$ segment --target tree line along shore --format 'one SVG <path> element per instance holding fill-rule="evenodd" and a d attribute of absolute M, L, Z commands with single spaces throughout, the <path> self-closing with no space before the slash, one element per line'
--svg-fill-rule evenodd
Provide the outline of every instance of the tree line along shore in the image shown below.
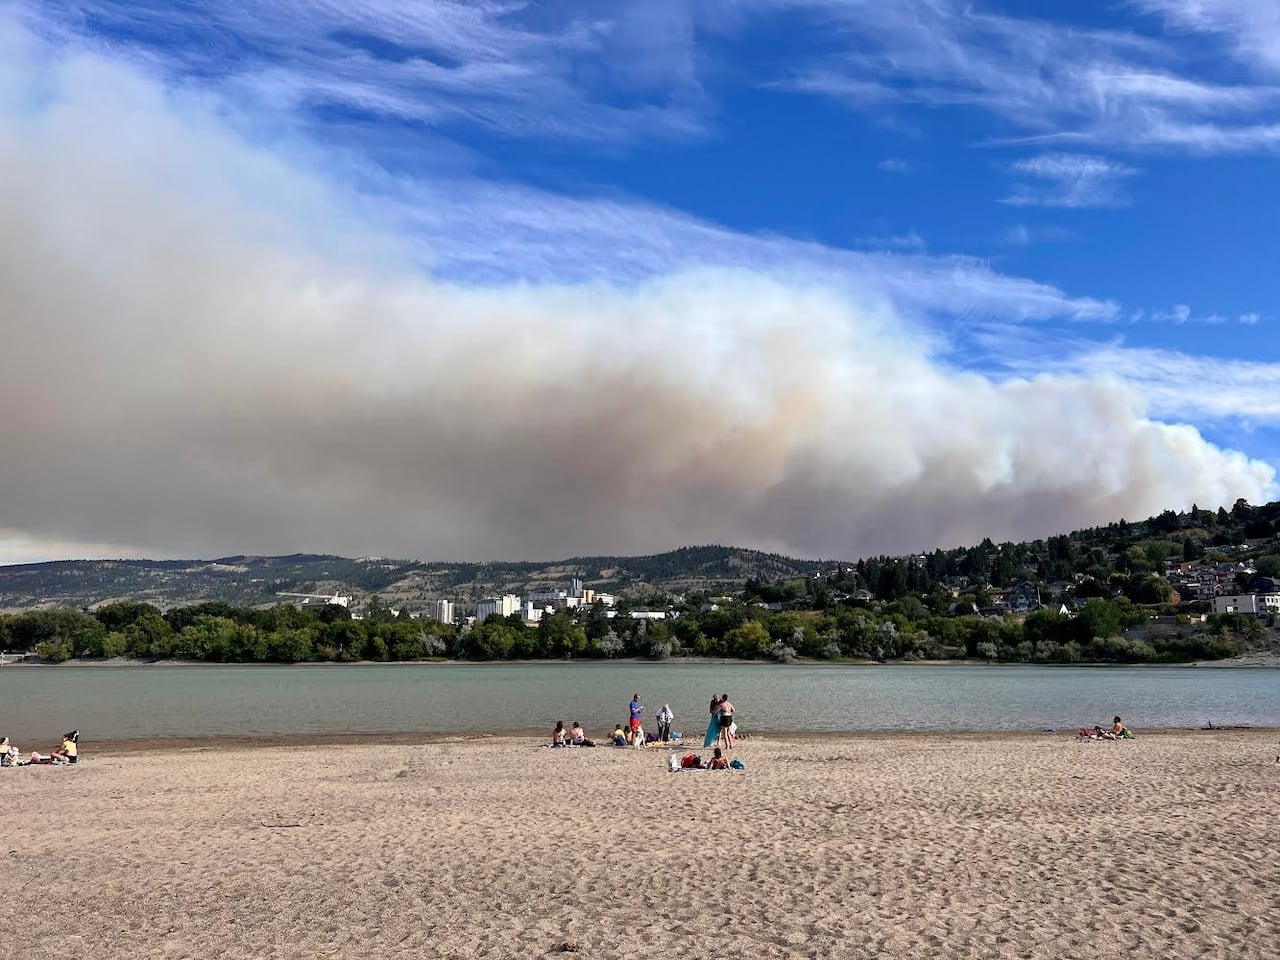
<path fill-rule="evenodd" d="M 1151 609 L 1126 599 L 1089 599 L 1073 616 L 1042 609 L 1023 618 L 936 614 L 914 597 L 870 607 L 775 611 L 747 603 L 693 612 L 668 620 L 619 621 L 600 610 L 546 614 L 535 627 L 525 625 L 518 614 L 458 626 L 396 615 L 374 599 L 359 620 L 340 606 L 240 608 L 216 601 L 163 611 L 149 604 L 123 600 L 92 611 L 42 610 L 0 617 L 0 650 L 32 653 L 52 663 L 84 658 L 184 659 L 213 662 L 407 661 L 429 659 L 491 660 L 643 657 L 659 660 L 680 656 L 766 660 L 978 660 L 1031 663 L 1173 663 L 1236 657 L 1255 647 L 1267 629 L 1255 616 L 1223 615 L 1163 624 L 1163 633 L 1151 633 Z"/>

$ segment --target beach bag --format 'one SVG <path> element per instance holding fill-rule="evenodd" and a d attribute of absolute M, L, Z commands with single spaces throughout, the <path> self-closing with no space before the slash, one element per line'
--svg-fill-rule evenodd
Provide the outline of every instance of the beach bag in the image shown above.
<path fill-rule="evenodd" d="M 696 754 L 690 753 L 683 757 L 680 762 L 681 767 L 686 769 L 693 768 L 697 765 L 698 758 Z"/>
<path fill-rule="evenodd" d="M 732 769 L 739 770 L 745 769 L 745 765 L 743 761 L 737 758 L 734 758 L 729 765 Z"/>

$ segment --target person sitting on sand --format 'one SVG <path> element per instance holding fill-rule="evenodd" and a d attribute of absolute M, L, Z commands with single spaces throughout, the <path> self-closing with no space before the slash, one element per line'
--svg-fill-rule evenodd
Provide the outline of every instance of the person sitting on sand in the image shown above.
<path fill-rule="evenodd" d="M 15 745 L 9 744 L 7 738 L 5 738 L 5 745 L 0 751 L 0 766 L 7 767 L 26 765 L 21 757 L 19 748 Z"/>
<path fill-rule="evenodd" d="M 1132 733 L 1124 725 L 1120 717 L 1116 716 L 1113 721 L 1113 725 L 1110 732 L 1115 739 L 1125 738 L 1133 738 Z"/>
<path fill-rule="evenodd" d="M 715 770 L 728 769 L 728 760 L 723 756 L 721 748 L 718 747 L 714 749 L 712 760 L 709 765 L 710 769 Z"/>
<path fill-rule="evenodd" d="M 52 756 L 57 760 L 69 764 L 78 763 L 78 730 L 63 735 L 60 749 L 53 752 Z"/>
<path fill-rule="evenodd" d="M 628 743 L 628 738 L 622 724 L 617 724 L 612 734 L 612 739 L 615 746 L 626 746 Z"/>
<path fill-rule="evenodd" d="M 593 742 L 587 740 L 584 731 L 579 722 L 575 721 L 572 725 L 569 736 L 571 745 L 576 746 L 594 746 Z"/>
<path fill-rule="evenodd" d="M 565 747 L 568 745 L 567 740 L 567 734 L 562 721 L 557 721 L 553 734 L 552 747 Z"/>

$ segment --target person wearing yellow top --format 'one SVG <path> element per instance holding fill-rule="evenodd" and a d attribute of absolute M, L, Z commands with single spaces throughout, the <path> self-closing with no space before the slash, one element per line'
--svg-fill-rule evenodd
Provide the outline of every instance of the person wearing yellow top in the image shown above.
<path fill-rule="evenodd" d="M 60 749 L 53 752 L 52 756 L 66 763 L 78 763 L 78 750 L 77 746 L 78 736 L 78 732 L 74 731 L 70 733 L 64 734 Z"/>

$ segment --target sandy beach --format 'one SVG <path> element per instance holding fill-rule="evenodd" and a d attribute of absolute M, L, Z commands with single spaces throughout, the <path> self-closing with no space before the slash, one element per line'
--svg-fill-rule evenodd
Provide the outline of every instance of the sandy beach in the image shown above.
<path fill-rule="evenodd" d="M 218 746 L 93 752 L 77 767 L 0 770 L 7 831 L 3 847 L 6 926 L 0 958 L 433 958 L 578 956 L 595 958 L 884 957 L 1273 958 L 1280 940 L 1280 734 L 1274 730 L 1148 734 L 1130 742 L 1077 743 L 1066 735 L 755 739 L 740 745 L 746 771 L 666 773 L 661 751 L 538 749 L 527 740 L 497 738 L 386 745 Z"/>

